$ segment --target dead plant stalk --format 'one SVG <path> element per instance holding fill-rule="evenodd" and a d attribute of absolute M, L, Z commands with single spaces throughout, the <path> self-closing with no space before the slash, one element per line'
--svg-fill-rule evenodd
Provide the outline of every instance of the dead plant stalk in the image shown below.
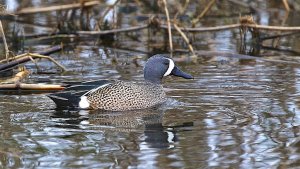
<path fill-rule="evenodd" d="M 5 51 L 6 61 L 8 61 L 9 55 L 9 51 L 5 36 L 4 30 L 3 29 L 2 22 L 0 19 L 0 30 L 2 38 L 4 45 Z"/>
<path fill-rule="evenodd" d="M 167 7 L 167 3 L 166 0 L 164 0 L 162 1 L 164 5 L 164 9 L 166 14 L 167 20 L 168 30 L 169 42 L 171 55 L 172 57 L 173 50 L 172 35 L 171 29 L 171 25 L 170 21 L 169 12 Z"/>

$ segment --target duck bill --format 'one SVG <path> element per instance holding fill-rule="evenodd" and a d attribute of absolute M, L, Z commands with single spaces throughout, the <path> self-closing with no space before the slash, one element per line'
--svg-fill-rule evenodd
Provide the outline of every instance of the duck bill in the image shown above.
<path fill-rule="evenodd" d="M 191 75 L 186 73 L 181 70 L 176 66 L 175 66 L 171 73 L 171 75 L 177 76 L 180 77 L 187 79 L 193 79 L 193 75 L 192 77 Z"/>

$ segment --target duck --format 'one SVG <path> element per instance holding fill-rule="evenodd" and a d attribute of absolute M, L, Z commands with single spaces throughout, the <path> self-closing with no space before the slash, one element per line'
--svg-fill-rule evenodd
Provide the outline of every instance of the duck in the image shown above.
<path fill-rule="evenodd" d="M 148 59 L 143 70 L 144 76 L 144 80 L 137 82 L 114 80 L 100 80 L 76 83 L 74 83 L 67 87 L 61 92 L 54 93 L 46 95 L 56 103 L 56 108 L 61 109 L 69 108 L 84 109 L 97 109 L 107 111 L 123 111 L 143 109 L 154 107 L 164 103 L 167 99 L 167 98 L 162 85 L 162 79 L 167 76 L 174 76 L 181 77 L 185 79 L 193 79 L 193 76 L 181 70 L 170 57 L 160 54 L 156 54 Z"/>

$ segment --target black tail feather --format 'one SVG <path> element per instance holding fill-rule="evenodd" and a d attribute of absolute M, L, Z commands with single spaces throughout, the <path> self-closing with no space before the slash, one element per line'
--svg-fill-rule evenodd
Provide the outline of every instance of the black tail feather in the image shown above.
<path fill-rule="evenodd" d="M 104 80 L 96 80 L 98 81 L 79 82 L 67 82 L 68 87 L 62 92 L 55 93 L 47 95 L 47 96 L 55 102 L 57 109 L 64 109 L 77 108 L 79 107 L 79 103 L 81 99 L 80 97 L 89 91 L 93 89 L 111 82 L 112 81 Z"/>
<path fill-rule="evenodd" d="M 56 106 L 56 108 L 60 109 L 63 108 L 78 108 L 78 107 L 80 100 L 81 95 L 71 92 L 58 92 L 60 93 L 56 93 L 48 95 L 47 96 L 55 102 Z M 82 95 L 84 94 L 82 91 Z"/>

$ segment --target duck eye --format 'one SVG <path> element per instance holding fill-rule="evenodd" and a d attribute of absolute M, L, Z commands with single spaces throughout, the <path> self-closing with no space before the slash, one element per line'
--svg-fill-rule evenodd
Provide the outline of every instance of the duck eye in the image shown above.
<path fill-rule="evenodd" d="M 162 63 L 167 66 L 170 64 L 167 62 Z"/>

